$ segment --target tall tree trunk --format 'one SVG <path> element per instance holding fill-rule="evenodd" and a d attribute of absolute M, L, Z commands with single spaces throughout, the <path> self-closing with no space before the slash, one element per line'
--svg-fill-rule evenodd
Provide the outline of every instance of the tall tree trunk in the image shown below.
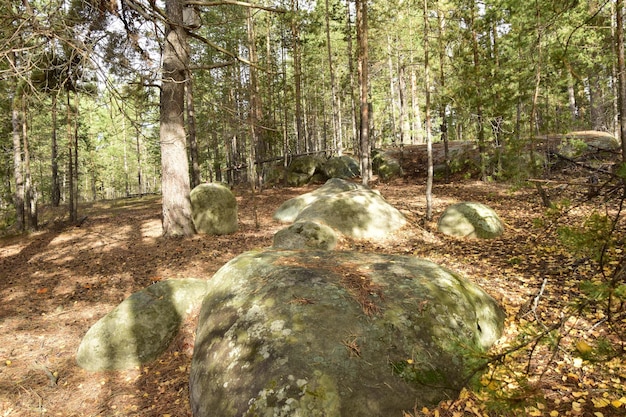
<path fill-rule="evenodd" d="M 342 131 L 340 121 L 340 115 L 337 92 L 336 80 L 333 63 L 331 38 L 330 33 L 330 18 L 329 1 L 325 0 L 325 15 L 326 35 L 329 73 L 330 77 L 332 114 L 332 128 L 333 148 L 333 152 L 340 156 L 343 154 L 343 144 Z"/>
<path fill-rule="evenodd" d="M 189 54 L 187 42 L 187 35 L 183 26 L 183 5 L 181 0 L 165 0 L 166 14 L 169 19 L 166 23 L 162 62 L 162 84 L 160 102 L 160 135 L 162 182 L 162 209 L 163 235 L 167 237 L 182 236 L 192 236 L 195 232 L 191 214 L 189 168 L 186 147 L 186 140 L 184 118 L 185 85 L 189 59 Z"/>
<path fill-rule="evenodd" d="M 430 112 L 430 77 L 429 54 L 429 25 L 428 0 L 423 0 L 423 7 L 424 29 L 423 45 L 424 49 L 424 73 L 425 95 L 425 116 L 426 132 L 427 154 L 428 161 L 427 168 L 428 171 L 426 189 L 426 218 L 429 222 L 433 218 L 432 208 L 432 191 L 434 170 L 433 169 L 432 131 Z"/>
<path fill-rule="evenodd" d="M 249 59 L 252 64 L 249 68 L 250 73 L 249 90 L 249 109 L 248 114 L 249 118 L 250 140 L 248 156 L 248 181 L 253 191 L 258 187 L 262 187 L 261 165 L 257 162 L 261 160 L 260 156 L 261 142 L 260 144 L 259 123 L 262 118 L 261 109 L 257 70 L 256 65 L 258 60 L 256 46 L 256 36 L 253 18 L 250 8 L 248 9 L 247 24 Z M 255 218 L 256 216 L 256 207 L 255 209 Z"/>
<path fill-rule="evenodd" d="M 352 130 L 353 148 L 355 153 L 360 154 L 358 120 L 359 120 L 359 116 L 357 108 L 357 101 L 356 94 L 357 88 L 356 86 L 353 53 L 352 30 L 350 8 L 350 1 L 346 1 L 346 11 L 347 15 L 346 20 L 347 46 L 348 66 L 350 85 L 350 98 Z"/>
<path fill-rule="evenodd" d="M 360 92 L 360 136 L 361 164 L 362 184 L 367 185 L 371 179 L 372 173 L 371 153 L 370 144 L 370 111 L 368 98 L 369 94 L 369 73 L 368 68 L 369 64 L 368 55 L 368 49 L 367 0 L 356 0 L 357 10 L 357 23 L 358 57 L 359 80 Z"/>
<path fill-rule="evenodd" d="M 535 86 L 531 105 L 530 120 L 530 155 L 531 171 L 533 176 L 536 176 L 537 172 L 535 152 L 535 146 L 536 136 L 538 129 L 538 121 L 537 119 L 539 94 L 541 83 L 542 59 L 542 32 L 540 26 L 540 11 L 537 6 L 536 13 L 536 29 L 537 35 L 536 48 L 536 56 L 537 58 L 535 70 Z"/>
<path fill-rule="evenodd" d="M 77 168 L 74 164 L 74 130 L 72 124 L 73 115 L 71 103 L 71 94 L 68 89 L 66 93 L 67 95 L 66 109 L 67 117 L 67 129 L 68 151 L 68 181 L 69 195 L 68 202 L 69 222 L 76 222 L 78 217 L 77 214 L 77 202 L 75 178 L 75 171 Z"/>
<path fill-rule="evenodd" d="M 23 147 L 24 189 L 24 198 L 25 210 L 26 230 L 36 230 L 38 226 L 37 222 L 37 201 L 32 182 L 30 158 L 29 139 L 26 98 L 23 96 L 22 105 L 22 131 Z"/>
<path fill-rule="evenodd" d="M 412 65 L 411 70 L 411 97 L 412 117 L 411 121 L 412 125 L 411 130 L 411 141 L 412 145 L 424 143 L 421 113 L 419 105 L 418 94 L 418 90 L 417 75 L 416 71 Z"/>
<path fill-rule="evenodd" d="M 475 90 L 477 102 L 476 106 L 477 118 L 477 134 L 480 163 L 480 173 L 482 182 L 487 180 L 487 169 L 486 164 L 487 158 L 486 151 L 484 127 L 482 97 L 481 99 L 482 89 L 480 72 L 481 70 L 480 65 L 481 65 L 479 52 L 478 37 L 476 26 L 476 11 L 474 4 L 471 11 L 471 23 L 472 41 Z"/>
<path fill-rule="evenodd" d="M 135 142 L 136 150 L 137 172 L 137 192 L 141 197 L 144 193 L 143 174 L 142 164 L 141 145 L 141 134 L 139 120 L 139 116 L 138 111 L 135 111 Z"/>
<path fill-rule="evenodd" d="M 60 204 L 61 194 L 58 170 L 58 149 L 57 126 L 58 104 L 58 92 L 54 91 L 52 95 L 52 102 L 51 127 L 52 131 L 51 136 L 51 190 L 51 202 L 54 207 L 58 207 Z"/>
<path fill-rule="evenodd" d="M 25 231 L 25 193 L 23 170 L 23 165 L 21 144 L 20 129 L 21 128 L 20 121 L 19 103 L 17 97 L 17 92 L 16 95 L 12 99 L 12 131 L 13 153 L 13 173 L 15 184 L 14 204 L 16 212 L 16 221 L 15 226 L 18 231 Z"/>
<path fill-rule="evenodd" d="M 191 71 L 187 71 L 187 82 L 185 83 L 186 103 L 187 101 L 186 109 L 188 134 L 189 157 L 191 164 L 191 188 L 194 188 L 200 184 L 200 173 L 198 149 L 197 141 L 194 100 L 193 89 L 193 80 Z"/>
<path fill-rule="evenodd" d="M 626 164 L 626 67 L 624 47 L 624 37 L 623 14 L 624 5 L 622 0 L 617 0 L 616 5 L 616 26 L 617 38 L 616 43 L 618 63 L 617 65 L 619 98 L 618 102 L 619 110 L 619 128 L 622 151 L 622 161 Z"/>
<path fill-rule="evenodd" d="M 445 64 L 446 57 L 444 40 L 445 24 L 443 11 L 439 9 L 437 10 L 438 22 L 438 42 L 439 64 L 439 82 L 441 90 L 445 94 L 446 83 Z M 446 183 L 450 181 L 450 162 L 448 126 L 446 111 L 447 105 L 446 100 L 442 100 L 439 106 L 439 111 L 440 121 L 441 139 L 444 145 L 445 175 L 445 179 Z"/>
<path fill-rule="evenodd" d="M 398 87 L 400 107 L 400 121 L 399 119 L 400 130 L 401 144 L 405 144 L 409 142 L 407 140 L 410 136 L 409 131 L 410 129 L 408 113 L 408 103 L 406 90 L 406 71 L 404 66 L 399 63 L 398 78 L 399 83 Z"/>
<path fill-rule="evenodd" d="M 306 149 L 306 141 L 304 129 L 304 117 L 302 109 L 302 84 L 301 77 L 302 73 L 301 62 L 301 48 L 300 31 L 298 17 L 299 7 L 298 0 L 292 0 L 291 4 L 294 15 L 291 24 L 293 48 L 294 81 L 295 87 L 295 118 L 296 126 L 297 148 L 297 152 L 299 152 L 303 144 Z"/>
<path fill-rule="evenodd" d="M 392 144 L 396 145 L 395 144 L 398 137 L 398 131 L 396 123 L 397 118 L 396 113 L 396 97 L 394 85 L 395 81 L 395 75 L 393 63 L 393 52 L 392 47 L 391 34 L 387 32 L 387 63 L 389 75 L 389 84 L 390 98 L 389 105 L 391 113 Z M 402 138 L 401 141 L 402 144 Z"/>

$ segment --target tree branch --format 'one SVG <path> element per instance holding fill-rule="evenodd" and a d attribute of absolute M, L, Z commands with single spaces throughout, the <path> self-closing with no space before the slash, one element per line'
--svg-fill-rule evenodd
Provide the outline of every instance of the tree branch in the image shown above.
<path fill-rule="evenodd" d="M 234 5 L 251 8 L 254 8 L 277 13 L 286 13 L 286 10 L 265 6 L 250 3 L 241 1 L 233 0 L 212 1 L 194 0 L 189 0 L 184 3 L 185 6 L 205 6 L 207 7 L 225 5 Z"/>

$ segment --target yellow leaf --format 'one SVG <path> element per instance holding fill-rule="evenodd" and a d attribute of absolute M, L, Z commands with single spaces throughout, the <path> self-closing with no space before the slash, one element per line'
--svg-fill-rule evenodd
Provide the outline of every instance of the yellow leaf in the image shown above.
<path fill-rule="evenodd" d="M 613 400 L 611 403 L 612 406 L 616 408 L 618 408 L 622 406 L 623 404 L 623 402 L 619 400 Z"/>
<path fill-rule="evenodd" d="M 599 412 L 595 412 L 594 415 L 596 417 L 604 417 L 603 413 Z"/>
<path fill-rule="evenodd" d="M 603 408 L 609 405 L 610 404 L 609 400 L 608 400 L 604 398 L 593 398 L 591 399 L 593 403 L 595 408 Z"/>
<path fill-rule="evenodd" d="M 549 415 L 551 416 L 549 417 L 557 417 L 559 416 L 559 412 L 555 410 L 554 410 L 552 411 L 551 411 Z"/>
<path fill-rule="evenodd" d="M 585 355 L 586 355 L 591 353 L 593 349 L 587 342 L 583 340 L 579 340 L 575 345 L 576 349 L 580 354 Z"/>

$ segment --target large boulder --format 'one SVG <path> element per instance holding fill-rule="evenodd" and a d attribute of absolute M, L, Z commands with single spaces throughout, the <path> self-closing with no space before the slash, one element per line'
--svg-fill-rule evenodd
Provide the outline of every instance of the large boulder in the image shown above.
<path fill-rule="evenodd" d="M 402 213 L 392 206 L 378 193 L 369 189 L 358 189 L 320 197 L 303 209 L 296 217 L 296 221 L 311 221 L 325 224 L 347 236 L 359 239 L 377 239 L 384 238 L 406 224 L 406 219 Z"/>
<path fill-rule="evenodd" d="M 619 140 L 614 136 L 608 132 L 596 131 L 574 131 L 563 135 L 561 146 L 561 151 L 571 152 L 578 148 L 589 149 L 593 151 L 615 151 L 619 150 L 621 146 Z M 577 142 L 580 146 L 575 146 Z"/>
<path fill-rule="evenodd" d="M 395 178 L 403 176 L 403 170 L 398 159 L 383 151 L 379 150 L 374 151 L 372 161 L 372 168 L 374 173 L 383 181 L 388 181 Z"/>
<path fill-rule="evenodd" d="M 344 155 L 343 156 L 331 157 L 322 165 L 322 171 L 326 178 L 336 178 L 347 179 L 357 177 L 360 173 L 360 167 L 357 161 L 351 157 Z"/>
<path fill-rule="evenodd" d="M 287 171 L 287 185 L 297 187 L 302 186 L 310 182 L 315 173 L 319 171 L 324 163 L 324 159 L 315 155 L 306 155 L 295 158 L 289 165 Z"/>
<path fill-rule="evenodd" d="M 282 249 L 306 249 L 333 250 L 337 243 L 337 236 L 334 230 L 326 225 L 313 222 L 304 221 L 302 222 L 297 222 L 286 228 L 279 231 L 274 235 L 273 242 L 273 248 Z"/>
<path fill-rule="evenodd" d="M 322 186 L 313 191 L 288 200 L 281 205 L 276 211 L 273 216 L 274 219 L 282 222 L 289 223 L 294 222 L 299 213 L 307 206 L 316 200 L 321 197 L 332 195 L 346 191 L 358 189 L 362 189 L 364 186 L 341 179 L 334 178 L 336 179 L 330 179 Z"/>
<path fill-rule="evenodd" d="M 129 369 L 157 358 L 167 348 L 178 332 L 181 323 L 192 310 L 200 305 L 207 292 L 207 281 L 196 279 L 183 279 L 161 281 L 133 294 L 93 325 L 82 339 L 77 352 L 76 359 L 79 366 L 90 371 Z"/>
<path fill-rule="evenodd" d="M 490 239 L 500 236 L 504 231 L 504 226 L 501 220 L 495 211 L 491 208 L 483 204 L 475 202 L 461 202 L 448 207 L 440 217 L 438 223 L 438 230 L 447 235 L 461 237 L 470 237 Z"/>
<path fill-rule="evenodd" d="M 481 353 L 499 339 L 503 326 L 504 314 L 495 301 L 480 288 L 434 263 L 413 257 L 344 252 L 302 251 L 261 251 L 244 253 L 221 268 L 209 282 L 209 291 L 200 313 L 190 375 L 191 406 L 194 417 L 269 416 L 400 416 L 403 410 L 420 408 L 457 395 L 475 366 L 480 365 Z"/>
<path fill-rule="evenodd" d="M 221 183 L 207 183 L 199 185 L 192 190 L 190 194 L 192 209 L 193 222 L 198 233 L 214 235 L 220 235 L 234 233 L 238 227 L 238 221 L 237 202 L 229 187 Z"/>

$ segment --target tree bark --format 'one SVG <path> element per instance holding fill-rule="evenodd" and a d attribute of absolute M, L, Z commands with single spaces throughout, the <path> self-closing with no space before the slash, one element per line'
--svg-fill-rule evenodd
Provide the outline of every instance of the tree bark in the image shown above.
<path fill-rule="evenodd" d="M 162 178 L 162 196 L 163 233 L 164 237 L 190 236 L 195 233 L 191 212 L 189 169 L 186 147 L 186 140 L 184 120 L 185 85 L 189 59 L 189 53 L 187 41 L 187 35 L 183 26 L 183 5 L 181 0 L 165 0 L 166 14 L 169 19 L 165 26 L 165 39 L 163 47 L 162 70 L 162 82 L 160 102 L 160 139 Z"/>

